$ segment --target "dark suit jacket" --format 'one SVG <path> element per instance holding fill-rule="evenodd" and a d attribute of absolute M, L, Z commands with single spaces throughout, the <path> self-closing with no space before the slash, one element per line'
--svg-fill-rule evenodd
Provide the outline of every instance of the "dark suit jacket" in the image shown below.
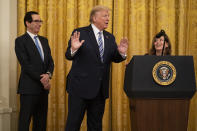
<path fill-rule="evenodd" d="M 42 84 L 40 81 L 41 77 L 40 76 L 41 74 L 45 74 L 46 72 L 50 72 L 52 75 L 54 68 L 54 63 L 51 54 L 50 48 L 47 39 L 41 36 L 38 36 L 40 41 L 41 42 L 44 54 L 44 63 L 42 60 L 35 44 L 31 37 L 30 37 L 28 33 L 25 33 L 25 34 L 15 39 L 15 49 L 16 55 L 21 66 L 21 71 L 18 88 L 18 93 L 21 94 L 33 94 L 48 93 L 48 91 L 44 89 Z"/>
<path fill-rule="evenodd" d="M 72 60 L 72 66 L 70 71 L 67 77 L 67 89 L 68 93 L 74 93 L 79 96 L 83 98 L 90 99 L 96 97 L 96 96 L 101 88 L 102 93 L 105 99 L 109 97 L 109 78 L 110 68 L 111 62 L 120 62 L 124 60 L 117 50 L 117 47 L 114 36 L 108 32 L 107 31 L 103 31 L 104 39 L 104 63 L 101 62 L 99 50 L 95 35 L 91 26 L 92 25 L 74 30 L 73 32 L 78 31 L 80 32 L 80 41 L 85 39 L 85 41 L 82 46 L 81 46 L 73 57 L 71 55 L 71 41 L 69 41 L 67 50 L 65 55 L 68 60 Z"/>

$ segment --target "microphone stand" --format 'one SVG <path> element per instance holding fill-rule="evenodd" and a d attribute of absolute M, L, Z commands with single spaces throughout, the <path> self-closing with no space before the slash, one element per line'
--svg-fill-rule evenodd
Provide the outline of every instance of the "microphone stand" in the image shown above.
<path fill-rule="evenodd" d="M 162 50 L 162 52 L 161 56 L 164 56 L 165 42 L 165 36 L 164 38 L 164 42 Z"/>

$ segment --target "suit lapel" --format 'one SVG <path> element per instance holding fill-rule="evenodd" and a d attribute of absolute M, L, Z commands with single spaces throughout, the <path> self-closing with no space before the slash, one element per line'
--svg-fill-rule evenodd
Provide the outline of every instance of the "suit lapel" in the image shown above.
<path fill-rule="evenodd" d="M 90 26 L 92 25 L 88 26 L 90 39 L 91 41 L 91 43 L 93 47 L 98 58 L 99 59 L 101 60 L 100 55 L 98 44 L 94 33 L 92 27 Z M 107 34 L 105 30 L 103 31 L 104 41 L 104 53 L 103 57 L 104 61 L 104 63 L 107 57 L 107 53 L 109 52 L 110 46 L 110 36 L 108 35 Z"/>
<path fill-rule="evenodd" d="M 45 45 L 43 39 L 39 36 L 38 36 L 41 43 L 44 55 L 44 62 L 46 60 L 46 56 L 47 52 L 46 49 L 48 48 L 45 48 Z M 42 60 L 42 59 L 41 58 L 41 60 Z"/>
<path fill-rule="evenodd" d="M 41 58 L 38 50 L 34 42 L 31 37 L 30 37 L 28 33 L 26 33 L 26 38 L 28 39 L 26 39 L 30 49 L 32 49 L 35 54 L 35 56 L 39 57 L 37 58 L 40 59 L 42 62 L 42 58 Z M 40 39 L 39 38 L 39 40 L 40 40 Z M 42 43 L 42 42 L 41 41 L 41 43 Z"/>
<path fill-rule="evenodd" d="M 107 55 L 108 51 L 110 48 L 109 49 L 110 45 L 109 37 L 106 33 L 106 31 L 103 31 L 104 39 L 104 54 L 103 58 L 105 62 Z"/>
<path fill-rule="evenodd" d="M 88 26 L 89 34 L 90 38 L 89 36 L 90 40 L 90 42 L 93 47 L 93 49 L 95 50 L 96 56 L 99 58 L 97 59 L 101 59 L 100 56 L 99 49 L 95 35 L 91 26 L 92 25 Z"/>

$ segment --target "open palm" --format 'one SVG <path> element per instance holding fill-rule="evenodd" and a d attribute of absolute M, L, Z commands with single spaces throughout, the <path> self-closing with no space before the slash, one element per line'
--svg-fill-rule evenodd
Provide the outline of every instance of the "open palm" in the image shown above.
<path fill-rule="evenodd" d="M 119 46 L 118 44 L 118 49 L 121 54 L 126 54 L 127 53 L 128 45 L 128 40 L 126 38 L 122 38 L 124 39 L 121 39 Z"/>
<path fill-rule="evenodd" d="M 80 43 L 79 39 L 80 37 L 80 32 L 75 31 L 73 35 L 71 37 L 71 47 L 73 51 L 78 50 L 84 42 L 84 41 L 83 39 Z"/>

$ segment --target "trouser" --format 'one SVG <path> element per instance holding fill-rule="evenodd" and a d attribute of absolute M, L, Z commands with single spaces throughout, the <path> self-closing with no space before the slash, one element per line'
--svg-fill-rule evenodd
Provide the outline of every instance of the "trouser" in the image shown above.
<path fill-rule="evenodd" d="M 29 131 L 29 127 L 31 119 L 32 116 L 33 118 L 33 130 L 31 131 L 46 131 L 47 112 L 48 110 L 48 94 L 28 95 L 30 94 L 21 94 L 20 97 L 20 107 L 19 120 L 18 131 Z"/>
<path fill-rule="evenodd" d="M 72 93 L 69 93 L 68 102 L 68 114 L 65 131 L 79 131 L 80 129 L 81 124 L 84 117 L 85 112 L 87 111 L 87 130 L 90 131 L 102 131 L 102 120 L 104 112 L 105 104 L 105 100 L 103 97 L 101 92 L 100 91 L 96 98 L 92 99 L 84 99 L 79 97 Z"/>

